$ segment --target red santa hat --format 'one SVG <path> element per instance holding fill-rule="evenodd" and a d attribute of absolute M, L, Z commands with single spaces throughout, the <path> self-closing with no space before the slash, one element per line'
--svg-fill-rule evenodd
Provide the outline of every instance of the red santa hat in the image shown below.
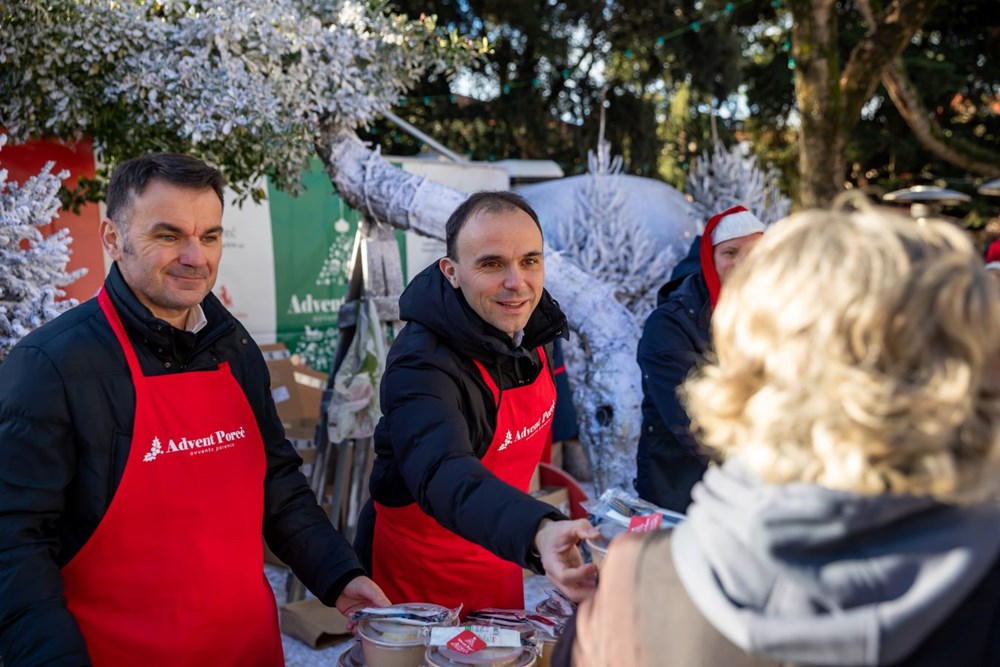
<path fill-rule="evenodd" d="M 713 308 L 717 303 L 721 286 L 721 282 L 714 264 L 713 251 L 714 246 L 728 240 L 766 231 L 766 227 L 756 216 L 743 206 L 735 206 L 710 218 L 701 239 L 700 254 L 702 273 L 709 292 L 711 304 Z"/>
<path fill-rule="evenodd" d="M 989 270 L 1000 270 L 1000 239 L 994 240 L 988 248 L 985 258 L 986 264 L 986 268 Z"/>
<path fill-rule="evenodd" d="M 753 213 L 740 205 L 716 216 L 718 220 L 711 232 L 711 240 L 713 247 L 729 240 L 757 233 L 763 233 L 766 227 Z"/>

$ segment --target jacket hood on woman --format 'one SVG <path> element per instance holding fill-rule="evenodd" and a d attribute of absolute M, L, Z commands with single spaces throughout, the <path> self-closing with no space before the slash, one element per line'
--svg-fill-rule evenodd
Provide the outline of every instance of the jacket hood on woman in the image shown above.
<path fill-rule="evenodd" d="M 746 652 L 780 661 L 829 665 L 887 665 L 904 659 L 961 604 L 994 564 L 1000 551 L 1000 506 L 994 503 L 962 508 L 944 505 L 928 497 L 893 495 L 863 496 L 805 483 L 765 485 L 734 460 L 708 471 L 702 483 L 695 487 L 687 522 L 674 531 L 672 551 L 674 563 L 684 587 L 703 616 L 723 635 Z"/>

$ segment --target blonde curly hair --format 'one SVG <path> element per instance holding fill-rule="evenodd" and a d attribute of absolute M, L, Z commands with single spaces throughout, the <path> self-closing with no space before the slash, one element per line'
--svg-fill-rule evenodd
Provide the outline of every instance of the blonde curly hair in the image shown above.
<path fill-rule="evenodd" d="M 965 234 L 946 222 L 919 222 L 885 210 L 863 205 L 858 211 L 808 211 L 777 222 L 727 282 L 712 320 L 715 352 L 711 360 L 695 372 L 682 388 L 682 396 L 703 442 L 724 457 L 736 456 L 769 484 L 804 481 L 865 494 L 893 493 L 928 494 L 950 502 L 969 502 L 996 492 L 1000 454 L 1000 398 L 997 359 L 1000 325 L 997 289 Z"/>

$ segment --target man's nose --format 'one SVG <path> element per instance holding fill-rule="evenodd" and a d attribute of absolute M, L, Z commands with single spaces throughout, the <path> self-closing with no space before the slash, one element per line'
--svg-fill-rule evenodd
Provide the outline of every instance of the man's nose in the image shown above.
<path fill-rule="evenodd" d="M 189 266 L 202 266 L 207 263 L 207 259 L 205 251 L 199 239 L 190 239 L 184 245 L 181 251 L 179 259 L 180 263 Z"/>
<path fill-rule="evenodd" d="M 516 291 L 520 289 L 524 283 L 524 277 L 520 267 L 514 265 L 507 269 L 504 275 L 504 288 L 512 291 Z"/>

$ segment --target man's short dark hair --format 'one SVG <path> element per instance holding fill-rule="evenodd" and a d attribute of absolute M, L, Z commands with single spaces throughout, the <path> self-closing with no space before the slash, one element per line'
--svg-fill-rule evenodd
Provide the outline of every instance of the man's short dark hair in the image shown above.
<path fill-rule="evenodd" d="M 508 191 L 479 191 L 469 196 L 462 204 L 458 206 L 450 216 L 446 224 L 446 238 L 447 256 L 457 262 L 457 237 L 460 231 L 467 221 L 480 212 L 495 214 L 509 212 L 518 209 L 528 214 L 542 233 L 542 229 L 536 212 L 521 195 Z"/>
<path fill-rule="evenodd" d="M 159 180 L 175 186 L 200 190 L 211 188 L 216 194 L 224 208 L 224 178 L 219 170 L 192 156 L 169 153 L 154 153 L 125 161 L 116 167 L 111 176 L 107 193 L 107 217 L 120 226 L 127 224 L 126 217 L 136 197 L 142 194 L 150 181 Z"/>

